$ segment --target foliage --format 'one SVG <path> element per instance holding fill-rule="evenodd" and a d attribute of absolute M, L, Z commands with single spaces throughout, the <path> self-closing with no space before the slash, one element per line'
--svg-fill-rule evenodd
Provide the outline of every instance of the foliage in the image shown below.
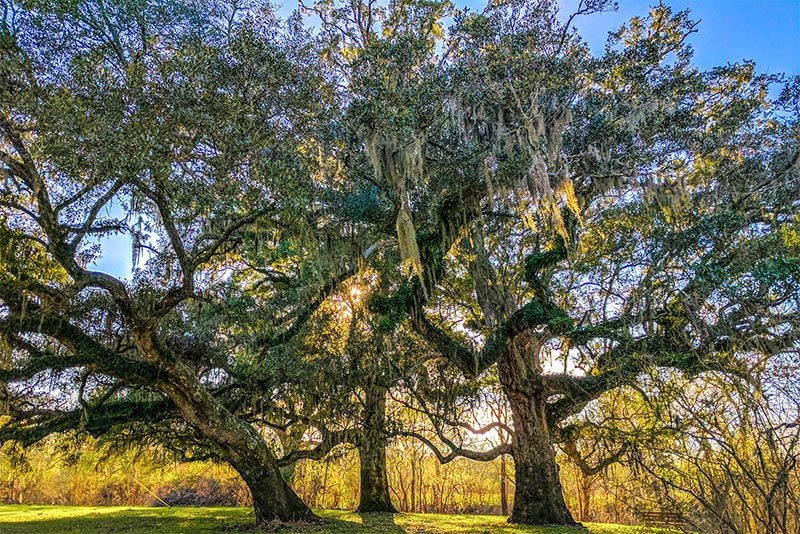
<path fill-rule="evenodd" d="M 615 435 L 585 434 L 577 420 L 604 426 L 595 408 L 615 392 L 648 387 L 648 377 L 673 376 L 691 386 L 715 373 L 748 381 L 756 364 L 795 355 L 800 340 L 798 230 L 798 80 L 789 80 L 777 101 L 768 96 L 780 77 L 760 75 L 750 62 L 698 71 L 687 40 L 697 27 L 687 14 L 661 4 L 612 33 L 604 53 L 594 58 L 571 26 L 574 17 L 608 9 L 611 1 L 584 2 L 566 21 L 552 0 L 501 0 L 477 12 L 432 0 L 386 2 L 321 0 L 301 7 L 319 19 L 318 31 L 305 28 L 299 14 L 279 21 L 268 4 L 173 2 L 154 0 L 5 2 L 0 37 L 0 329 L 2 338 L 0 442 L 37 443 L 50 434 L 76 430 L 125 444 L 157 445 L 185 460 L 225 461 L 240 474 L 251 491 L 257 522 L 306 518 L 311 513 L 283 478 L 299 460 L 318 460 L 345 443 L 374 454 L 375 478 L 385 482 L 385 444 L 392 436 L 415 437 L 443 464 L 462 457 L 485 460 L 512 453 L 515 463 L 515 522 L 574 525 L 561 491 L 554 444 L 560 443 L 586 483 L 624 453 Z M 132 239 L 135 269 L 130 279 L 93 270 L 104 241 L 123 234 Z M 494 399 L 508 404 L 511 416 L 484 426 L 482 408 Z M 476 448 L 470 434 L 492 431 L 496 442 Z"/>
<path fill-rule="evenodd" d="M 92 439 L 76 441 L 70 436 L 56 436 L 25 450 L 7 445 L 0 452 L 0 464 L 3 473 L 0 477 L 0 502 L 7 504 L 50 504 L 79 506 L 100 505 L 161 505 L 159 498 L 171 504 L 214 505 L 245 505 L 251 502 L 245 485 L 235 472 L 226 466 L 207 462 L 185 463 L 171 462 L 169 456 L 155 448 L 144 448 L 109 454 L 108 447 Z"/>
<path fill-rule="evenodd" d="M 706 376 L 698 383 L 677 385 L 667 381 L 657 384 L 664 392 L 656 402 L 645 402 L 643 417 L 651 417 L 662 430 L 655 432 L 642 432 L 643 436 L 654 435 L 638 445 L 631 459 L 635 470 L 660 482 L 652 487 L 656 496 L 676 508 L 687 510 L 687 517 L 694 528 L 707 532 L 757 533 L 762 532 L 790 533 L 796 531 L 800 522 L 800 511 L 798 507 L 800 444 L 798 429 L 798 395 L 792 379 L 779 369 L 777 374 L 760 372 L 756 380 L 749 383 L 720 376 Z"/>

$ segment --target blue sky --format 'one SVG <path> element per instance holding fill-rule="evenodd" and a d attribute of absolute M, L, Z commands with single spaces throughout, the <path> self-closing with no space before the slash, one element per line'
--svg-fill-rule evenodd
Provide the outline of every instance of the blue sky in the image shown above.
<path fill-rule="evenodd" d="M 783 72 L 790 74 L 800 74 L 800 0 L 666 0 L 666 4 L 677 10 L 689 9 L 691 19 L 700 21 L 698 32 L 690 37 L 689 41 L 695 52 L 695 63 L 701 68 L 706 69 L 718 65 L 750 59 L 755 61 L 757 71 L 772 74 Z M 576 26 L 595 54 L 601 53 L 609 32 L 617 28 L 633 16 L 644 16 L 657 1 L 637 0 L 618 0 L 619 11 L 592 15 L 576 19 Z M 103 256 L 95 264 L 96 269 L 118 276 L 128 276 L 131 270 L 131 240 L 125 237 L 118 236 L 104 242 Z M 578 4 L 578 0 L 562 0 L 564 12 L 573 11 Z M 466 3 L 456 0 L 458 5 L 469 5 L 476 9 L 482 8 L 484 3 L 473 0 Z M 284 2 L 281 12 L 291 11 L 298 5 L 293 2 Z"/>
<path fill-rule="evenodd" d="M 701 21 L 697 33 L 691 36 L 689 40 L 695 52 L 695 63 L 703 69 L 751 58 L 756 62 L 757 71 L 772 74 L 783 72 L 800 75 L 800 0 L 668 0 L 663 2 L 677 11 L 689 8 L 691 20 Z M 601 52 L 609 31 L 615 29 L 633 16 L 648 14 L 649 7 L 657 1 L 629 0 L 618 0 L 619 7 L 618 11 L 577 18 L 576 25 L 595 53 Z M 565 11 L 573 11 L 578 2 L 571 0 L 562 2 Z"/>

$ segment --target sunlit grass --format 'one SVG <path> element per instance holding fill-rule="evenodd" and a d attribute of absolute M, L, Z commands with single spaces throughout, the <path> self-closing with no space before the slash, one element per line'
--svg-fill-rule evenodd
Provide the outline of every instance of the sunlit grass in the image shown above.
<path fill-rule="evenodd" d="M 232 532 L 251 524 L 254 520 L 251 509 L 244 508 L 209 508 L 83 507 L 9 505 L 0 507 L 0 531 L 4 534 L 35 534 L 176 533 Z M 316 513 L 325 520 L 321 525 L 303 526 L 284 532 L 300 534 L 433 534 L 437 533 L 454 534 L 586 534 L 587 530 L 556 527 L 526 527 L 508 524 L 503 517 L 492 516 L 419 514 L 397 514 L 393 515 L 371 514 L 360 515 L 352 512 L 321 510 Z M 590 534 L 654 534 L 666 531 L 636 527 L 602 524 L 586 524 Z"/>
<path fill-rule="evenodd" d="M 163 508 L 135 507 L 77 507 L 10 505 L 0 507 L 0 530 L 1 534 L 31 533 L 41 534 L 70 533 L 80 534 L 119 533 L 145 533 L 154 532 L 173 533 L 216 532 L 236 526 L 245 525 L 253 521 L 251 510 L 244 508 L 192 508 L 174 507 L 169 509 Z"/>

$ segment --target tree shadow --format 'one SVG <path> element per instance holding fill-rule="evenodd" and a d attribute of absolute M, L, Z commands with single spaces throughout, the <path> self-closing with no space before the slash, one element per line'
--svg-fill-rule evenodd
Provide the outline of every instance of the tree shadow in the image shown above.
<path fill-rule="evenodd" d="M 372 532 L 384 534 L 405 534 L 406 531 L 395 523 L 394 518 L 396 514 L 390 513 L 382 513 L 372 512 L 358 514 L 362 521 L 362 529 L 366 532 Z"/>

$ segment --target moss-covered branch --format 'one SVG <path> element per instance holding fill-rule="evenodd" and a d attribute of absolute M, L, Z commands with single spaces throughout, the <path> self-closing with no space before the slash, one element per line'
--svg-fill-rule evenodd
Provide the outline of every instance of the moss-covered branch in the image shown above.
<path fill-rule="evenodd" d="M 57 370 L 83 366 L 91 367 L 105 374 L 128 380 L 134 383 L 153 383 L 159 376 L 158 370 L 148 363 L 127 357 L 105 346 L 62 317 L 30 304 L 24 315 L 15 313 L 0 321 L 0 333 L 4 333 L 10 344 L 27 352 L 30 356 L 24 364 L 6 369 L 0 369 L 0 380 L 23 380 L 49 368 Z M 22 334 L 42 334 L 58 341 L 67 348 L 69 354 L 60 354 L 50 351 L 40 349 L 18 336 Z"/>
<path fill-rule="evenodd" d="M 0 444 L 9 441 L 18 441 L 24 446 L 29 446 L 53 434 L 73 430 L 85 431 L 94 436 L 104 434 L 117 425 L 134 422 L 156 423 L 175 416 L 176 412 L 173 403 L 167 400 L 155 400 L 146 402 L 124 401 L 115 401 L 95 406 L 89 405 L 70 411 L 51 411 L 39 410 L 15 413 L 11 421 L 0 427 Z"/>

